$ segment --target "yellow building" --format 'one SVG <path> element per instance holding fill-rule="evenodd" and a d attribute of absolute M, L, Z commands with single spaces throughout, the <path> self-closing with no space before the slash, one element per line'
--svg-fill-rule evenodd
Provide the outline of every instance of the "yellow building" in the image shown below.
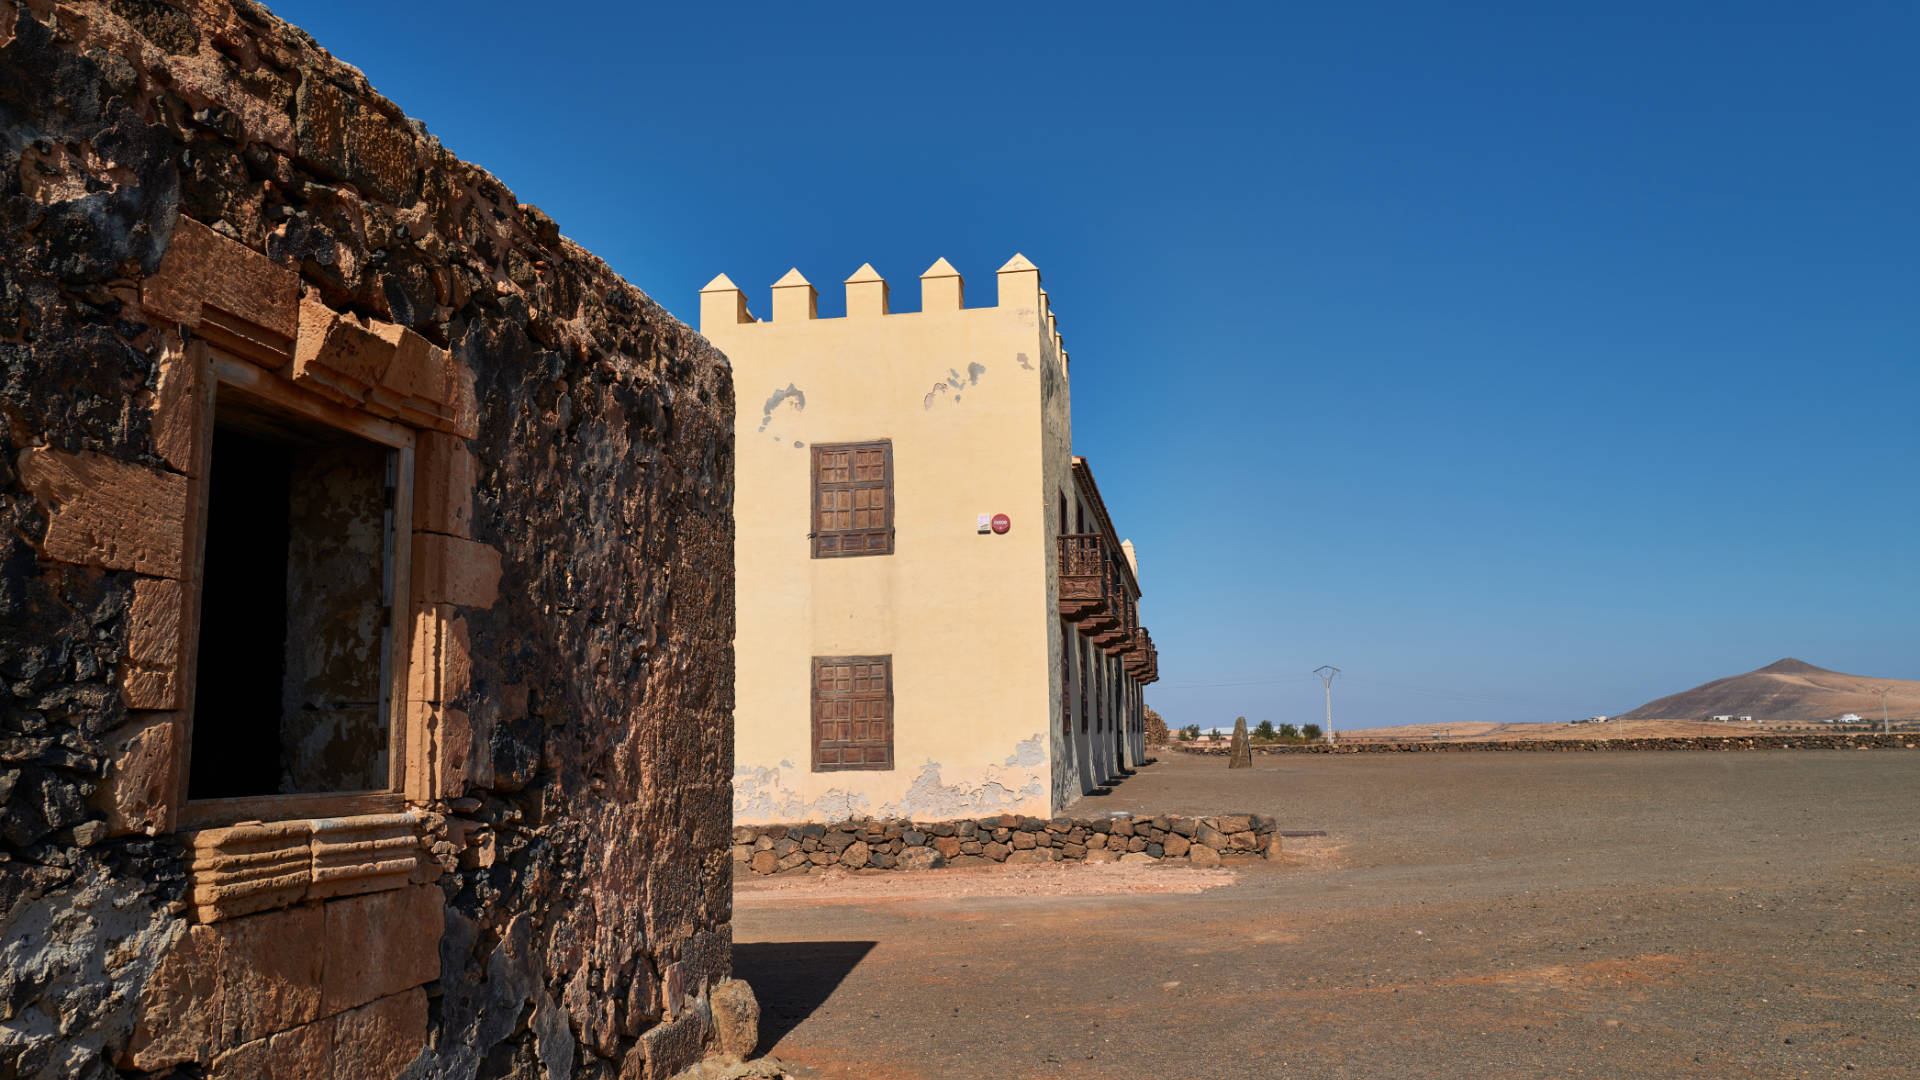
<path fill-rule="evenodd" d="M 868 265 L 846 280 L 846 317 L 818 318 L 815 288 L 795 269 L 773 285 L 770 321 L 755 320 L 741 291 L 722 274 L 701 291 L 701 331 L 731 360 L 737 396 L 736 526 L 737 598 L 734 807 L 737 824 L 838 820 L 861 815 L 937 819 L 1007 812 L 1046 816 L 1137 763 L 1144 753 L 1142 687 L 1157 678 L 1154 649 L 1138 618 L 1137 568 L 1131 544 L 1120 542 L 1085 461 L 1072 455 L 1068 360 L 1036 266 L 1017 255 L 998 271 L 997 305 L 967 307 L 960 274 L 942 258 L 921 277 L 922 311 L 890 314 L 887 283 Z"/>

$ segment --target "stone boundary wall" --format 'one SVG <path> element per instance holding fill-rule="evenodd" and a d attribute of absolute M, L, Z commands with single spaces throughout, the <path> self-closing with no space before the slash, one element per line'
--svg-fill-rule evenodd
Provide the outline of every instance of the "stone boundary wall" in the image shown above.
<path fill-rule="evenodd" d="M 1262 815 L 1175 816 L 1169 815 L 1045 819 L 1012 815 L 917 824 L 907 820 L 851 820 L 830 825 L 812 824 L 741 826 L 733 830 L 733 859 L 738 869 L 760 875 L 801 874 L 837 867 L 850 870 L 924 870 L 968 866 L 1064 862 L 1178 862 L 1201 867 L 1219 866 L 1223 856 L 1277 857 L 1282 845 L 1273 818 Z"/>
<path fill-rule="evenodd" d="M 1722 751 L 1778 749 L 1920 749 L 1920 736 L 1913 733 L 1858 735 L 1820 734 L 1738 737 L 1666 737 L 1582 740 L 1441 741 L 1421 742 L 1253 745 L 1254 752 L 1269 754 L 1331 754 L 1411 752 L 1481 752 L 1504 751 L 1563 752 L 1590 751 Z M 1175 742 L 1168 747 L 1191 755 L 1226 756 L 1228 747 L 1197 747 Z"/>

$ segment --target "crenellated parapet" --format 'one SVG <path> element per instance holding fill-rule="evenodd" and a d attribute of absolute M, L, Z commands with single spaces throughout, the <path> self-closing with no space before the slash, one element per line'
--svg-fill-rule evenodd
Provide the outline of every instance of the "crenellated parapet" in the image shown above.
<path fill-rule="evenodd" d="M 1036 265 L 1018 253 L 996 271 L 997 296 L 995 305 L 967 307 L 963 275 L 942 257 L 920 275 L 920 311 L 895 313 L 890 309 L 890 283 L 868 262 L 844 280 L 846 319 L 915 318 L 961 312 L 991 311 L 1033 314 L 1065 363 L 1065 347 Z M 701 289 L 700 326 L 703 333 L 726 332 L 743 325 L 789 325 L 806 322 L 838 322 L 834 319 L 821 319 L 818 313 L 818 290 L 796 267 L 771 285 L 769 319 L 759 320 L 751 313 L 745 293 L 723 272 Z"/>

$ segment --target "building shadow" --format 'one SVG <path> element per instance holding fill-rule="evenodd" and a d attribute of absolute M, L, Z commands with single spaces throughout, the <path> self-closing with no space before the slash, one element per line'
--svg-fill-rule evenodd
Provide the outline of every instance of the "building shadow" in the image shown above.
<path fill-rule="evenodd" d="M 836 988 L 878 943 L 871 941 L 736 942 L 733 947 L 734 977 L 745 980 L 753 989 L 761 1011 L 758 1053 L 769 1053 L 778 1042 L 827 1001 Z"/>

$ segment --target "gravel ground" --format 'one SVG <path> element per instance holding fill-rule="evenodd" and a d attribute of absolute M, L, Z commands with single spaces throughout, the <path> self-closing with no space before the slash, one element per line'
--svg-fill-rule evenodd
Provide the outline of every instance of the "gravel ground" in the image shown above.
<path fill-rule="evenodd" d="M 1004 888 L 978 882 L 981 871 L 739 884 L 736 965 L 763 1000 L 763 1046 L 806 1077 L 1901 1077 L 1920 1075 L 1920 751 L 1765 751 L 1748 753 L 1384 755 L 1256 758 L 1255 769 L 1228 771 L 1223 761 L 1175 754 L 1073 811 L 1273 812 L 1285 829 L 1327 829 L 1326 839 L 1290 840 L 1285 860 L 1245 863 L 1200 882 L 1184 867 L 1142 868 L 1168 885 L 1116 887 L 1097 867 L 1063 867 Z"/>

